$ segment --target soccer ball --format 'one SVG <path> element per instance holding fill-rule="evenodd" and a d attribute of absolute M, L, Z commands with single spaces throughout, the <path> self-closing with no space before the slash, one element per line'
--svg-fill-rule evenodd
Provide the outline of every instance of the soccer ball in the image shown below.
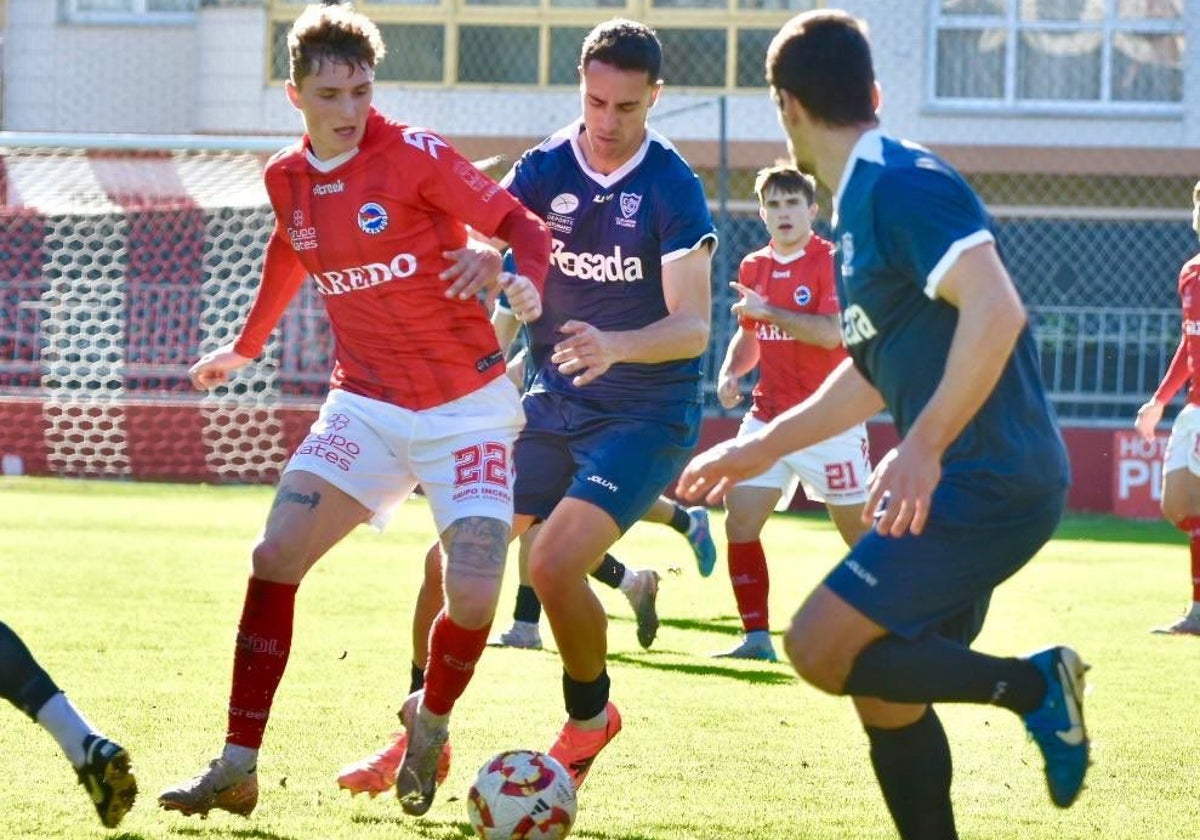
<path fill-rule="evenodd" d="M 467 797 L 468 815 L 478 837 L 484 840 L 560 840 L 568 835 L 576 815 L 576 796 L 573 783 L 567 771 L 557 760 L 546 754 L 528 750 L 515 750 L 500 753 L 487 761 L 480 769 Z"/>

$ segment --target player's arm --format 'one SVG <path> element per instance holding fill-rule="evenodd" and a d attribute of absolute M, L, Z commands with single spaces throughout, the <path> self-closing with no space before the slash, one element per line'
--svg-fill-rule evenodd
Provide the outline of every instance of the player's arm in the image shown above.
<path fill-rule="evenodd" d="M 861 374 L 847 357 L 809 398 L 780 415 L 753 434 L 725 441 L 693 458 L 681 474 L 676 487 L 677 495 L 689 501 L 704 500 L 712 504 L 719 503 L 734 485 L 761 473 L 787 454 L 808 447 L 867 420 L 885 407 L 882 396 Z"/>
<path fill-rule="evenodd" d="M 827 349 L 833 349 L 841 344 L 840 318 L 835 314 L 803 313 L 771 305 L 755 290 L 738 282 L 731 282 L 729 286 L 739 293 L 739 300 L 734 304 L 732 312 L 737 316 L 771 323 L 795 340 Z"/>
<path fill-rule="evenodd" d="M 668 315 L 640 329 L 621 331 L 601 331 L 584 322 L 569 320 L 559 328 L 565 337 L 555 345 L 551 361 L 564 375 L 574 374 L 573 384 L 581 386 L 593 381 L 617 363 L 655 363 L 696 357 L 703 353 L 708 343 L 711 318 L 711 263 L 708 240 L 682 257 L 664 264 L 662 268 L 663 293 Z"/>
<path fill-rule="evenodd" d="M 1186 347 L 1186 335 L 1180 342 L 1169 366 L 1156 390 L 1150 399 L 1139 408 L 1135 421 L 1135 427 L 1143 439 L 1151 443 L 1155 438 L 1155 430 L 1161 420 L 1164 409 L 1189 376 Z"/>
<path fill-rule="evenodd" d="M 262 279 L 240 335 L 235 341 L 205 354 L 190 367 L 189 375 L 195 389 L 205 390 L 228 381 L 229 375 L 246 364 L 261 353 L 271 332 L 307 275 L 290 243 L 286 241 L 281 230 L 277 227 L 268 243 L 264 259 Z"/>
<path fill-rule="evenodd" d="M 760 349 L 758 340 L 752 329 L 740 324 L 728 346 L 718 374 L 717 396 L 720 403 L 725 409 L 730 409 L 742 402 L 743 396 L 738 385 L 739 379 L 750 372 L 757 366 L 760 356 Z"/>
<path fill-rule="evenodd" d="M 898 536 L 908 531 L 920 534 L 928 515 L 929 500 L 941 476 L 941 458 L 946 448 L 954 441 L 990 395 L 1004 369 L 1026 321 L 1026 312 L 991 240 L 965 250 L 937 284 L 937 296 L 958 309 L 958 318 L 942 377 L 926 405 L 918 415 L 901 443 L 876 467 L 863 516 L 868 522 L 886 493 L 891 497 L 875 525 L 878 532 Z"/>

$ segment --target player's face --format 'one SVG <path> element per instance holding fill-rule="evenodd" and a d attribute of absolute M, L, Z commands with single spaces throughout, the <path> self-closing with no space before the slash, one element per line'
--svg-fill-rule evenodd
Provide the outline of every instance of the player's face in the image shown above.
<path fill-rule="evenodd" d="M 661 82 L 651 81 L 645 72 L 625 70 L 594 60 L 581 69 L 581 87 L 582 109 L 585 132 L 580 141 L 588 163 L 597 173 L 609 174 L 629 160 L 636 152 L 645 138 L 648 112 L 655 102 L 661 89 Z"/>
<path fill-rule="evenodd" d="M 288 82 L 286 88 L 288 97 L 294 107 L 301 111 L 314 154 L 320 159 L 325 160 L 352 150 L 361 142 L 372 100 L 374 72 L 371 68 L 359 65 L 351 66 L 337 61 L 323 61 L 315 72 L 302 79 L 298 86 Z"/>
<path fill-rule="evenodd" d="M 805 196 L 798 192 L 786 192 L 770 189 L 764 195 L 760 208 L 760 215 L 777 249 L 786 252 L 805 247 L 812 235 L 812 223 L 817 211 L 817 204 L 809 204 Z"/>

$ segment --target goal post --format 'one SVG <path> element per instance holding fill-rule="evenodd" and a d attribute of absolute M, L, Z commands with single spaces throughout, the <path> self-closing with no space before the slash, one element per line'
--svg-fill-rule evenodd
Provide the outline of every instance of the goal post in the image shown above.
<path fill-rule="evenodd" d="M 271 482 L 312 418 L 332 367 L 332 340 L 318 297 L 307 284 L 288 309 L 262 356 L 242 370 L 229 385 L 203 394 L 190 389 L 186 368 L 198 355 L 233 340 L 253 297 L 274 219 L 261 180 L 268 155 L 292 141 L 286 137 L 0 134 L 0 457 L 6 470 L 50 475 L 228 482 Z"/>

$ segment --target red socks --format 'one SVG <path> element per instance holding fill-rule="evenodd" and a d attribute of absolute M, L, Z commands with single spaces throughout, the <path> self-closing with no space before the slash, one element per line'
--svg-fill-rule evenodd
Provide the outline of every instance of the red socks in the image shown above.
<path fill-rule="evenodd" d="M 248 582 L 243 611 L 237 634 L 228 716 L 227 743 L 254 749 L 260 748 L 274 695 L 287 665 L 292 636 L 295 599 L 298 585 L 271 582 L 251 577 Z"/>
<path fill-rule="evenodd" d="M 742 623 L 746 633 L 769 630 L 768 604 L 769 578 L 765 555 L 760 540 L 744 543 L 728 543 L 728 563 L 730 578 Z"/>
<path fill-rule="evenodd" d="M 463 628 L 453 622 L 443 610 L 434 621 L 430 632 L 429 657 L 425 673 L 424 707 L 430 712 L 439 716 L 449 714 L 458 698 L 462 695 L 471 679 L 477 662 L 486 646 L 491 624 L 475 630 Z"/>
<path fill-rule="evenodd" d="M 1188 517 L 1178 522 L 1177 527 L 1189 536 L 1191 572 L 1193 590 L 1192 603 L 1200 603 L 1200 517 Z"/>

